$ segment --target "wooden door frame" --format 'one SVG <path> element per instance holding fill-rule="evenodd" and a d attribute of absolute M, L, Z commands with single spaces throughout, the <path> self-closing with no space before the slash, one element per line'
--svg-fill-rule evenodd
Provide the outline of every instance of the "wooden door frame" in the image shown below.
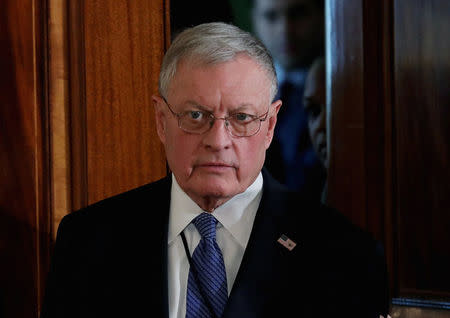
<path fill-rule="evenodd" d="M 326 81 L 328 138 L 330 165 L 328 174 L 329 202 L 352 220 L 357 225 L 366 229 L 384 244 L 387 261 L 391 294 L 397 295 L 396 255 L 393 232 L 395 219 L 393 215 L 396 200 L 393 196 L 393 139 L 392 113 L 393 109 L 392 78 L 392 4 L 391 0 L 369 1 L 350 1 L 326 0 L 326 60 L 327 66 Z"/>
<path fill-rule="evenodd" d="M 389 274 L 390 293 L 393 305 L 427 308 L 433 308 L 438 310 L 450 308 L 449 302 L 439 300 L 444 296 L 425 291 L 418 291 L 417 299 L 404 298 L 405 291 L 401 289 L 399 273 L 399 239 L 397 231 L 400 223 L 397 172 L 397 148 L 396 123 L 402 114 L 396 113 L 394 51 L 394 12 L 396 2 L 390 0 L 368 1 L 361 0 L 355 1 L 325 0 L 326 16 L 326 60 L 327 66 L 326 79 L 328 140 L 330 161 L 328 177 L 329 203 L 336 207 L 356 224 L 370 232 L 384 244 Z"/>

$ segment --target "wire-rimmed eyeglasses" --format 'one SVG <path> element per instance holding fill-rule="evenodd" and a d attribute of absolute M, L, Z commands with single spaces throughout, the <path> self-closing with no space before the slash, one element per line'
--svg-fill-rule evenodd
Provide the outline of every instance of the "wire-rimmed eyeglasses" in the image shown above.
<path fill-rule="evenodd" d="M 174 112 L 167 100 L 163 97 L 164 102 L 165 102 L 172 114 L 178 118 L 178 127 L 187 133 L 196 134 L 203 134 L 210 130 L 216 120 L 224 120 L 227 131 L 234 137 L 249 137 L 258 133 L 261 127 L 261 123 L 267 119 L 269 110 L 265 113 L 259 116 L 240 112 L 233 113 L 226 117 L 216 117 L 210 112 L 198 109 L 189 110 L 179 113 Z"/>

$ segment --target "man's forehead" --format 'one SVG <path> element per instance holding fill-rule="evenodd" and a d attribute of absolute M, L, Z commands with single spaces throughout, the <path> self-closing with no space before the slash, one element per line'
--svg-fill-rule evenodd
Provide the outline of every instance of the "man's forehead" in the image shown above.
<path fill-rule="evenodd" d="M 178 60 L 176 70 L 178 71 L 179 69 L 187 66 L 190 69 L 198 68 L 202 69 L 220 66 L 223 65 L 234 62 L 238 60 L 244 62 L 252 63 L 258 65 L 257 61 L 245 52 L 241 52 L 233 55 L 230 55 L 217 53 L 217 56 L 204 55 L 200 54 L 188 54 L 182 57 Z"/>
<path fill-rule="evenodd" d="M 256 85 L 259 83 L 264 83 L 264 89 L 271 89 L 271 81 L 267 72 L 257 61 L 245 54 L 239 54 L 230 60 L 211 62 L 192 57 L 183 59 L 178 62 L 175 73 L 169 86 L 173 89 L 179 88 L 180 81 L 184 81 L 183 86 L 194 86 L 196 80 L 205 81 L 205 74 L 212 77 L 206 77 L 206 82 L 213 84 L 219 78 L 223 79 L 223 75 L 226 74 L 226 79 L 229 84 L 236 83 Z"/>
<path fill-rule="evenodd" d="M 233 112 L 241 109 L 257 113 L 260 112 L 260 108 L 265 108 L 270 103 L 272 84 L 265 70 L 256 62 L 251 58 L 246 55 L 237 55 L 232 60 L 211 64 L 200 63 L 197 59 L 192 58 L 180 60 L 175 75 L 169 85 L 167 93 L 168 100 L 180 111 L 184 108 L 189 108 L 192 104 L 197 104 L 208 110 L 222 110 L 226 112 Z"/>

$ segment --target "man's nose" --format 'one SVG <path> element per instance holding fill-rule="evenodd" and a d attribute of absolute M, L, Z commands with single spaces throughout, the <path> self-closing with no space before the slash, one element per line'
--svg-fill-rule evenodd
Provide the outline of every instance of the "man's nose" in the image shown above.
<path fill-rule="evenodd" d="M 215 119 L 211 127 L 204 135 L 203 143 L 207 147 L 215 150 L 226 149 L 231 145 L 231 136 L 226 125 L 230 123 L 223 119 Z"/>

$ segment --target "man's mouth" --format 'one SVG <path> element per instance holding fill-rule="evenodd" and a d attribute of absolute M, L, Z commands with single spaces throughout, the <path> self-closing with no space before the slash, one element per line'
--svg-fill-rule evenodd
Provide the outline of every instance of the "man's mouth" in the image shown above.
<path fill-rule="evenodd" d="M 226 171 L 226 170 L 235 168 L 235 165 L 229 163 L 221 162 L 203 162 L 196 165 L 197 168 L 204 169 L 213 172 L 221 172 Z"/>

